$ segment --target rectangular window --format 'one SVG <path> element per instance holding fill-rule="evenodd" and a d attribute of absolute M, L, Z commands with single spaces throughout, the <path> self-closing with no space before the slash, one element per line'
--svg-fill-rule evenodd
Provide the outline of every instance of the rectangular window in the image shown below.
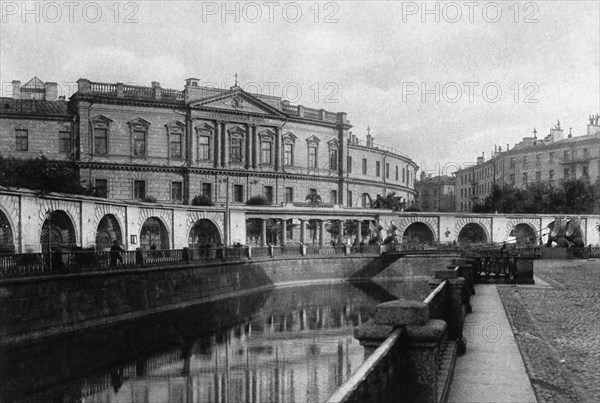
<path fill-rule="evenodd" d="M 510 159 L 510 168 L 514 168 L 515 164 L 515 159 L 516 158 L 512 157 Z"/>
<path fill-rule="evenodd" d="M 273 187 L 271 186 L 264 186 L 264 196 L 268 204 L 272 204 L 273 202 Z"/>
<path fill-rule="evenodd" d="M 330 161 L 330 170 L 337 170 L 338 164 L 338 150 L 334 148 L 332 148 L 329 153 Z"/>
<path fill-rule="evenodd" d="M 589 167 L 587 166 L 583 166 L 582 169 L 582 176 L 586 178 L 589 177 Z"/>
<path fill-rule="evenodd" d="M 108 155 L 108 130 L 100 128 L 93 129 L 94 133 L 94 154 L 99 155 Z"/>
<path fill-rule="evenodd" d="M 233 138 L 231 139 L 230 148 L 230 162 L 242 162 L 242 139 L 240 138 Z"/>
<path fill-rule="evenodd" d="M 536 166 L 539 166 L 541 163 L 541 155 L 539 154 L 537 155 L 536 156 Z"/>
<path fill-rule="evenodd" d="M 314 146 L 310 146 L 309 149 L 309 168 L 316 168 L 317 166 L 317 148 Z"/>
<path fill-rule="evenodd" d="M 536 173 L 536 181 L 539 182 L 541 181 L 541 172 L 539 171 L 537 172 Z"/>
<path fill-rule="evenodd" d="M 108 196 L 108 180 L 106 179 L 95 179 L 94 184 L 94 194 L 96 197 L 100 197 L 107 198 Z"/>
<path fill-rule="evenodd" d="M 134 130 L 133 133 L 133 155 L 138 157 L 145 156 L 146 152 L 146 131 Z"/>
<path fill-rule="evenodd" d="M 586 159 L 590 158 L 589 157 L 589 150 L 586 148 L 584 148 L 583 151 L 583 157 Z"/>
<path fill-rule="evenodd" d="M 563 154 L 563 160 L 566 161 L 564 162 L 569 161 L 569 157 L 570 155 L 569 150 L 565 150 Z"/>
<path fill-rule="evenodd" d="M 173 158 L 181 158 L 182 154 L 182 134 L 180 133 L 174 133 L 170 134 L 170 157 Z"/>
<path fill-rule="evenodd" d="M 337 190 L 331 190 L 330 193 L 330 203 L 335 204 L 339 203 L 338 202 L 338 199 Z"/>
<path fill-rule="evenodd" d="M 244 189 L 243 185 L 234 184 L 233 187 L 233 201 L 236 202 L 240 203 L 244 202 Z"/>
<path fill-rule="evenodd" d="M 376 161 L 376 166 L 375 173 L 376 177 L 379 177 L 380 175 L 381 166 L 380 161 Z"/>
<path fill-rule="evenodd" d="M 397 165 L 395 168 L 395 180 L 398 181 L 399 179 L 399 168 Z"/>
<path fill-rule="evenodd" d="M 264 164 L 268 165 L 272 164 L 272 143 L 268 141 L 263 141 L 261 144 L 261 163 Z"/>
<path fill-rule="evenodd" d="M 352 173 L 352 157 L 348 155 L 347 158 L 347 171 L 348 173 Z"/>
<path fill-rule="evenodd" d="M 348 191 L 347 194 L 347 203 L 348 207 L 352 207 L 352 191 Z"/>
<path fill-rule="evenodd" d="M 550 170 L 549 173 L 549 181 L 553 181 L 554 179 L 554 170 Z"/>
<path fill-rule="evenodd" d="M 549 163 L 554 163 L 554 158 L 555 154 L 554 152 L 550 152 L 549 155 Z"/>
<path fill-rule="evenodd" d="M 386 163 L 386 178 L 389 178 L 390 174 L 390 167 L 389 163 Z"/>
<path fill-rule="evenodd" d="M 134 199 L 141 200 L 145 198 L 146 197 L 145 186 L 145 181 L 143 180 L 135 180 L 134 183 Z"/>
<path fill-rule="evenodd" d="M 288 203 L 293 203 L 293 187 L 286 187 L 285 190 L 285 202 Z"/>
<path fill-rule="evenodd" d="M 210 158 L 210 137 L 208 136 L 199 136 L 198 141 L 198 159 L 201 160 L 209 160 Z"/>
<path fill-rule="evenodd" d="M 570 172 L 569 168 L 565 168 L 563 173 L 564 175 L 563 174 L 564 179 L 569 179 L 570 173 Z"/>
<path fill-rule="evenodd" d="M 364 159 L 363 157 L 362 162 L 362 173 L 363 175 L 367 175 L 367 159 Z"/>
<path fill-rule="evenodd" d="M 293 145 L 291 144 L 284 144 L 284 165 L 287 166 L 292 166 L 293 164 Z"/>
<path fill-rule="evenodd" d="M 171 193 L 171 198 L 172 202 L 181 202 L 183 199 L 183 186 L 182 182 L 172 182 Z"/>
<path fill-rule="evenodd" d="M 406 174 L 405 176 L 406 171 L 404 167 L 402 169 L 402 182 L 405 183 L 406 183 Z"/>
<path fill-rule="evenodd" d="M 210 183 L 203 183 L 202 186 L 202 195 L 208 196 L 208 197 L 212 198 L 212 184 Z"/>
<path fill-rule="evenodd" d="M 16 142 L 16 151 L 28 151 L 28 130 L 21 129 L 17 129 L 15 134 Z"/>
<path fill-rule="evenodd" d="M 59 134 L 59 152 L 62 153 L 70 154 L 71 152 L 71 132 L 69 131 L 60 131 Z"/>

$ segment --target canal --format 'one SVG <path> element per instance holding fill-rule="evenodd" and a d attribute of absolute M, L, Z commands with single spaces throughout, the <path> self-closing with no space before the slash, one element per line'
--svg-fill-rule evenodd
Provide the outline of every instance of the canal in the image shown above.
<path fill-rule="evenodd" d="M 380 282 L 334 283 L 279 287 L 263 292 L 227 299 L 72 334 L 0 350 L 0 401 L 5 402 L 166 402 L 321 402 L 326 400 L 363 362 L 363 349 L 353 337 L 353 328 L 368 320 L 377 304 L 399 298 L 422 300 L 429 291 L 426 280 L 388 280 Z"/>

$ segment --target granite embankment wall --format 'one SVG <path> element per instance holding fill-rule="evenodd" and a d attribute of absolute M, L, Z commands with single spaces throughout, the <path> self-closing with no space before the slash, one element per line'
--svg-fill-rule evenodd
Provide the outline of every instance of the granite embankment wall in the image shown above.
<path fill-rule="evenodd" d="M 0 345 L 6 345 L 134 318 L 203 303 L 269 289 L 275 286 L 293 283 L 320 281 L 340 281 L 356 279 L 398 277 L 409 279 L 430 276 L 434 270 L 444 266 L 449 262 L 449 258 L 437 257 L 417 257 L 373 256 L 340 256 L 311 258 L 277 259 L 253 262 L 221 263 L 199 267 L 189 266 L 177 266 L 48 276 L 0 281 Z"/>

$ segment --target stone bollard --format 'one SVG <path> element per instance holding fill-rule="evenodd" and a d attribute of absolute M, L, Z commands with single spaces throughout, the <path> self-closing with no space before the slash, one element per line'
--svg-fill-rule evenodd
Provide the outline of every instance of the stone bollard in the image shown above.
<path fill-rule="evenodd" d="M 141 266 L 143 267 L 145 262 L 144 261 L 144 257 L 143 250 L 140 248 L 136 248 L 135 259 L 135 261 L 136 265 Z"/>
<path fill-rule="evenodd" d="M 405 336 L 395 348 L 399 349 L 395 357 L 392 370 L 398 371 L 394 375 L 399 384 L 389 386 L 400 394 L 393 399 L 400 401 L 404 399 L 415 402 L 437 402 L 437 389 L 438 355 L 440 345 L 446 335 L 447 326 L 444 320 L 429 319 L 429 309 L 427 304 L 419 301 L 397 300 L 379 304 L 376 308 L 374 318 L 355 329 L 354 335 L 365 348 L 365 358 L 372 354 L 379 345 L 398 327 L 405 327 Z"/>
<path fill-rule="evenodd" d="M 435 270 L 435 279 L 430 281 L 430 288 L 435 288 L 445 280 L 449 282 L 449 291 L 447 295 L 448 301 L 445 319 L 448 325 L 448 338 L 456 341 L 458 354 L 464 354 L 466 351 L 466 340 L 463 335 L 464 323 L 466 314 L 465 297 L 469 298 L 468 304 L 470 305 L 470 294 L 467 289 L 465 279 L 458 276 L 458 270 Z"/>
<path fill-rule="evenodd" d="M 247 246 L 247 258 L 250 259 L 251 259 L 252 255 L 252 248 L 251 246 Z"/>

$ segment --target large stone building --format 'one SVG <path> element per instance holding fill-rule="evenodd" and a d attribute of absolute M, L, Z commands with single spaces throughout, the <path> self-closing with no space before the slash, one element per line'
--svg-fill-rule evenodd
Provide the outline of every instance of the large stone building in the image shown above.
<path fill-rule="evenodd" d="M 474 205 L 482 202 L 490 194 L 494 184 L 501 186 L 505 184 L 523 188 L 532 182 L 546 181 L 553 185 L 564 179 L 580 178 L 593 183 L 600 178 L 600 126 L 598 116 L 590 117 L 590 121 L 587 127 L 587 134 L 582 136 L 573 136 L 570 129 L 566 138 L 559 122 L 547 136 L 539 140 L 535 128 L 532 137 L 524 137 L 522 141 L 510 149 L 508 143 L 505 150 L 498 146 L 491 158 L 486 161 L 483 155 L 477 158 L 477 164 L 456 172 L 456 205 L 457 211 L 471 211 Z"/>
<path fill-rule="evenodd" d="M 148 87 L 92 82 L 86 79 L 78 79 L 78 89 L 68 101 L 57 97 L 57 85 L 34 78 L 25 84 L 13 80 L 13 98 L 0 98 L 0 155 L 28 159 L 43 155 L 52 160 L 76 161 L 82 184 L 95 187 L 97 195 L 116 200 L 155 201 L 161 204 L 190 204 L 196 195 L 206 195 L 216 205 L 244 206 L 251 197 L 261 195 L 271 204 L 282 206 L 321 200 L 319 207 L 368 208 L 376 195 L 394 192 L 410 205 L 415 198 L 414 183 L 417 166 L 409 157 L 393 149 L 375 144 L 369 132 L 364 142 L 350 132 L 351 126 L 346 114 L 294 105 L 278 97 L 247 93 L 237 83 L 228 90 L 202 86 L 196 78 L 187 79 L 183 90 L 164 89 L 155 81 Z"/>
<path fill-rule="evenodd" d="M 446 175 L 438 176 L 427 175 L 425 172 L 422 172 L 419 180 L 415 182 L 415 189 L 417 192 L 417 200 L 416 205 L 419 210 L 427 212 L 451 212 L 455 211 L 455 199 L 454 195 L 455 183 L 455 179 Z"/>

